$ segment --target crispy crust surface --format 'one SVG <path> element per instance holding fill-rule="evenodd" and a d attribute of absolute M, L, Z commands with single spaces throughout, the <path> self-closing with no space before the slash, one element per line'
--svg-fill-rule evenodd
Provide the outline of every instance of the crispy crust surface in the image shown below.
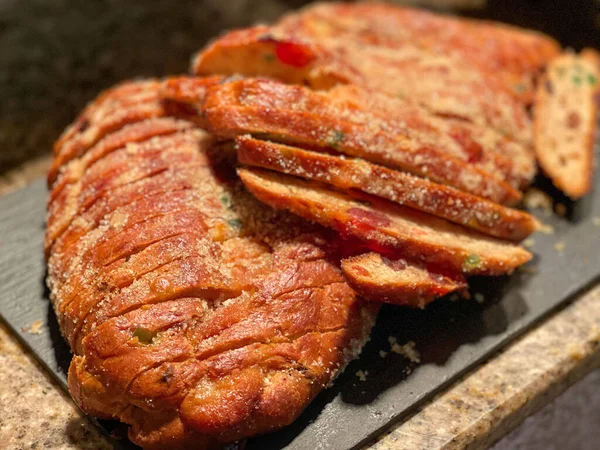
<path fill-rule="evenodd" d="M 100 130 L 87 149 L 72 154 L 49 205 L 48 283 L 60 326 L 75 355 L 69 371 L 69 387 L 74 398 L 87 412 L 102 417 L 115 418 L 130 424 L 130 439 L 145 448 L 221 448 L 224 444 L 288 425 L 360 350 L 374 321 L 378 305 L 365 303 L 346 282 L 339 267 L 337 238 L 326 230 L 261 204 L 244 190 L 231 166 L 235 156 L 230 146 L 216 145 L 208 134 L 162 111 L 156 118 L 142 118 L 118 128 L 103 128 L 104 114 L 90 115 L 88 129 Z M 112 102 L 111 94 L 123 99 L 123 91 L 137 92 L 143 81 L 100 96 L 100 102 Z M 81 139 L 78 131 L 62 138 L 61 148 L 70 148 Z M 137 108 L 134 100 L 130 104 L 120 103 L 120 111 Z"/>
<path fill-rule="evenodd" d="M 370 5 L 322 5 L 287 17 L 272 27 L 257 27 L 233 32 L 218 39 L 196 56 L 191 69 L 200 76 L 211 73 L 274 77 L 289 83 L 306 84 L 316 89 L 328 89 L 337 84 L 349 83 L 416 102 L 437 115 L 457 118 L 490 127 L 527 145 L 532 143 L 531 125 L 525 106 L 531 100 L 534 79 L 547 60 L 558 54 L 559 46 L 550 38 L 492 23 L 481 24 L 459 19 L 446 19 L 416 10 Z M 481 42 L 490 47 L 485 52 L 475 44 Z"/>

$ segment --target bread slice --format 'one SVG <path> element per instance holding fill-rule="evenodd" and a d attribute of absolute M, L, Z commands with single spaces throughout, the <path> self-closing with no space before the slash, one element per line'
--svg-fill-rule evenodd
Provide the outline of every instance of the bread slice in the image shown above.
<path fill-rule="evenodd" d="M 396 171 L 358 159 L 353 159 L 318 153 L 272 142 L 255 139 L 248 136 L 241 136 L 236 139 L 237 156 L 240 163 L 264 168 L 308 179 L 330 184 L 342 189 L 356 189 L 445 219 L 480 231 L 491 236 L 518 241 L 523 239 L 536 230 L 536 221 L 530 214 L 514 209 L 505 207 L 482 198 L 405 173 Z"/>
<path fill-rule="evenodd" d="M 483 235 L 409 208 L 378 200 L 371 196 L 334 192 L 314 183 L 303 181 L 297 178 L 259 169 L 238 169 L 238 173 L 247 188 L 260 200 L 276 208 L 284 209 L 338 231 L 344 236 L 353 236 L 370 243 L 373 249 L 399 249 L 410 259 L 439 265 L 450 271 L 471 274 L 481 274 L 498 275 L 512 272 L 515 268 L 531 259 L 531 254 L 520 246 Z"/>
<path fill-rule="evenodd" d="M 320 391 L 324 389 L 359 352 L 373 325 L 379 304 L 365 301 L 347 284 L 331 247 L 338 248 L 336 234 L 283 211 L 276 211 L 256 200 L 243 186 L 233 170 L 224 171 L 221 163 L 229 158 L 228 146 L 215 145 L 205 132 L 191 123 L 164 136 L 164 118 L 132 124 L 136 132 L 105 136 L 74 160 L 90 162 L 49 203 L 47 240 L 58 239 L 48 250 L 48 286 L 60 327 L 74 354 L 67 379 L 72 396 L 85 412 L 130 424 L 129 439 L 145 449 L 184 448 L 218 449 L 236 441 L 275 430 L 291 423 Z M 146 128 L 155 126 L 159 135 L 142 142 L 136 140 L 154 134 Z M 128 136 L 135 140 L 118 148 L 112 145 Z M 57 224 L 65 224 L 65 232 L 58 232 Z"/>
<path fill-rule="evenodd" d="M 260 136 L 267 136 L 272 140 L 328 149 L 413 173 L 501 203 L 514 203 L 520 199 L 521 193 L 507 183 L 469 162 L 466 156 L 454 147 L 441 145 L 437 141 L 428 139 L 428 133 L 413 133 L 407 125 L 382 118 L 357 104 L 341 101 L 326 93 L 319 93 L 303 87 L 285 85 L 275 81 L 255 79 L 245 79 L 219 85 L 207 90 L 206 98 L 202 106 L 203 118 L 207 120 L 210 131 L 220 137 L 229 138 L 248 133 Z"/>
<path fill-rule="evenodd" d="M 516 97 L 530 101 L 533 93 L 533 77 L 548 61 L 560 52 L 560 44 L 550 37 L 534 31 L 522 29 L 502 23 L 472 20 L 459 17 L 435 14 L 425 10 L 387 4 L 359 3 L 351 5 L 344 3 L 319 3 L 285 16 L 276 27 L 297 34 L 308 35 L 319 41 L 333 38 L 342 39 L 353 39 L 365 44 L 397 49 L 409 44 L 437 55 L 451 55 L 464 63 L 495 74 Z"/>
<path fill-rule="evenodd" d="M 271 85 L 269 81 L 239 80 L 231 86 L 232 79 L 222 81 L 222 86 L 211 90 L 210 97 L 219 97 L 213 101 L 208 101 L 209 105 L 264 108 L 311 113 L 327 117 L 335 116 L 358 124 L 371 123 L 385 130 L 397 130 L 397 134 L 407 135 L 413 141 L 439 149 L 445 153 L 469 163 L 516 188 L 522 188 L 530 183 L 537 170 L 534 154 L 530 148 L 500 135 L 488 128 L 449 118 L 441 118 L 410 102 L 349 85 L 339 85 L 322 94 L 289 86 Z M 203 79 L 177 77 L 164 82 L 160 92 L 162 98 L 181 105 L 187 105 L 202 120 L 202 112 L 207 93 Z M 185 119 L 194 120 L 192 116 Z M 216 129 L 217 134 L 222 130 Z"/>
<path fill-rule="evenodd" d="M 596 51 L 588 50 L 578 55 L 571 53 L 565 53 L 550 63 L 538 86 L 534 111 L 535 123 L 535 150 L 541 167 L 557 187 L 574 199 L 580 198 L 591 190 L 593 167 L 593 149 L 597 124 L 598 108 L 598 95 L 600 91 L 600 56 Z"/>
<path fill-rule="evenodd" d="M 435 299 L 455 291 L 466 289 L 467 285 L 465 278 L 460 274 L 449 275 L 437 273 L 429 270 L 424 266 L 412 263 L 403 259 L 391 260 L 377 253 L 371 252 L 342 260 L 341 265 L 344 275 L 352 287 L 367 299 L 396 304 L 422 308 Z"/>
<path fill-rule="evenodd" d="M 319 39 L 302 29 L 288 30 L 276 26 L 272 28 L 260 27 L 236 31 L 217 40 L 198 54 L 193 63 L 193 72 L 198 75 L 218 74 L 227 75 L 265 76 L 279 79 L 287 83 L 304 84 L 316 89 L 327 89 L 337 84 L 351 84 L 417 103 L 438 116 L 455 118 L 486 126 L 527 145 L 532 143 L 531 122 L 524 104 L 497 82 L 497 72 L 483 71 L 456 58 L 417 47 L 409 43 L 395 48 L 363 42 L 346 35 Z"/>

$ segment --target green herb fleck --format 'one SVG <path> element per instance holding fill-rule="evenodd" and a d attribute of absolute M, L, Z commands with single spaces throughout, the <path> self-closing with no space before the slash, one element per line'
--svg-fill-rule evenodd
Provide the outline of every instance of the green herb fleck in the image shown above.
<path fill-rule="evenodd" d="M 335 149 L 338 149 L 339 145 L 343 140 L 345 136 L 344 133 L 338 130 L 333 130 L 330 139 L 328 140 L 327 145 Z"/>
<path fill-rule="evenodd" d="M 272 62 L 276 60 L 276 58 L 274 54 L 268 53 L 266 54 L 264 54 L 264 60 L 268 62 Z"/>
<path fill-rule="evenodd" d="M 242 225 L 241 220 L 237 219 L 230 219 L 226 222 L 233 228 L 238 229 L 238 230 L 242 228 Z"/>
<path fill-rule="evenodd" d="M 572 79 L 573 83 L 578 86 L 581 85 L 582 79 L 580 76 L 576 75 L 572 77 Z"/>
<path fill-rule="evenodd" d="M 133 337 L 137 337 L 140 344 L 147 345 L 152 344 L 152 342 L 155 336 L 156 336 L 156 332 L 153 332 L 143 327 L 139 327 L 135 329 L 133 333 Z"/>
<path fill-rule="evenodd" d="M 224 194 L 220 196 L 220 201 L 223 205 L 224 206 L 229 209 L 232 207 L 232 203 L 231 198 L 228 194 Z"/>
<path fill-rule="evenodd" d="M 462 267 L 465 272 L 468 272 L 473 270 L 479 267 L 480 262 L 480 258 L 478 255 L 472 254 L 474 255 L 469 255 L 464 261 Z"/>
<path fill-rule="evenodd" d="M 520 83 L 519 83 L 515 85 L 514 86 L 513 88 L 515 92 L 519 93 L 523 93 L 526 91 L 526 87 L 524 84 Z"/>
<path fill-rule="evenodd" d="M 592 74 L 588 74 L 588 80 L 589 84 L 593 86 L 594 85 L 597 83 L 597 78 L 596 76 Z"/>

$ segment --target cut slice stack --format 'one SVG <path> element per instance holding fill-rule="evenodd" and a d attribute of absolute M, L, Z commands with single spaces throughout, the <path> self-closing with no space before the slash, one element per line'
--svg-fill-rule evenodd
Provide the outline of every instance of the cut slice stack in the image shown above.
<path fill-rule="evenodd" d="M 526 213 L 501 204 L 517 202 L 521 195 L 517 187 L 527 182 L 530 151 L 524 146 L 511 147 L 522 158 L 508 159 L 498 141 L 482 139 L 471 126 L 433 116 L 424 109 L 398 99 L 375 95 L 357 87 L 344 86 L 322 92 L 265 79 L 235 78 L 206 88 L 201 81 L 196 90 L 194 78 L 176 78 L 163 83 L 162 96 L 170 102 L 187 104 L 197 111 L 198 119 L 219 139 L 235 141 L 239 163 L 255 168 L 240 168 L 237 173 L 251 193 L 274 208 L 288 210 L 304 218 L 334 229 L 347 240 L 347 248 L 342 251 L 341 267 L 349 283 L 366 298 L 421 307 L 439 296 L 466 288 L 465 277 L 471 275 L 497 275 L 509 273 L 532 257 L 517 243 L 536 229 L 536 220 Z M 463 131 L 464 140 L 452 139 L 452 132 Z"/>

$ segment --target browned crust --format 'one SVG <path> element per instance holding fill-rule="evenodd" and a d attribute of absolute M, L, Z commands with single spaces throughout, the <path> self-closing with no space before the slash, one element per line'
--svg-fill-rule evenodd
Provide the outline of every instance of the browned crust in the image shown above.
<path fill-rule="evenodd" d="M 335 229 L 344 236 L 353 236 L 370 243 L 377 249 L 397 249 L 412 260 L 424 261 L 441 266 L 454 272 L 497 275 L 512 272 L 515 268 L 531 259 L 531 254 L 521 247 L 507 242 L 488 237 L 412 209 L 377 200 L 373 197 L 362 196 L 331 191 L 320 186 L 316 183 L 303 181 L 297 178 L 259 169 L 238 169 L 238 173 L 245 185 L 257 198 L 273 207 L 291 211 L 305 218 Z"/>
<path fill-rule="evenodd" d="M 209 89 L 202 105 L 202 110 L 212 132 L 221 137 L 232 138 L 241 134 L 251 134 L 265 136 L 276 141 L 333 149 L 339 152 L 410 172 L 475 194 L 502 203 L 514 203 L 520 199 L 521 193 L 507 183 L 480 169 L 446 147 L 442 147 L 412 134 L 403 126 L 376 116 L 358 105 L 342 101 L 338 103 L 326 93 L 318 93 L 302 87 L 285 85 L 274 81 L 255 79 L 245 79 L 223 84 Z M 311 105 L 322 105 L 318 114 L 304 108 L 307 103 Z"/>
<path fill-rule="evenodd" d="M 369 45 L 373 44 L 390 48 L 400 48 L 408 44 L 439 55 L 449 55 L 486 72 L 499 74 L 508 89 L 517 97 L 526 101 L 531 100 L 533 92 L 531 78 L 544 67 L 546 63 L 560 52 L 560 44 L 550 37 L 534 31 L 515 27 L 503 23 L 444 16 L 422 10 L 381 3 L 360 3 L 352 5 L 343 3 L 314 4 L 279 20 L 279 27 L 289 32 L 312 36 L 317 39 L 338 38 L 350 38 Z"/>
<path fill-rule="evenodd" d="M 538 160 L 542 169 L 552 180 L 555 185 L 573 199 L 577 199 L 588 193 L 592 187 L 593 167 L 593 150 L 597 125 L 598 109 L 598 96 L 600 92 L 600 57 L 596 51 L 587 48 L 579 55 L 567 53 L 551 61 L 538 86 L 534 111 L 536 140 L 535 147 Z"/>
<path fill-rule="evenodd" d="M 515 209 L 509 208 L 437 183 L 405 173 L 396 171 L 358 159 L 352 159 L 323 154 L 245 136 L 235 139 L 239 163 L 265 168 L 292 175 L 327 183 L 342 189 L 356 189 L 445 219 L 477 230 L 495 237 L 517 241 L 524 239 L 536 229 L 536 221 L 531 215 Z"/>
<path fill-rule="evenodd" d="M 264 206 L 249 195 L 225 164 L 233 155 L 228 146 L 216 146 L 200 129 L 156 117 L 101 135 L 94 146 L 72 157 L 50 202 L 48 237 L 48 282 L 61 328 L 75 354 L 69 372 L 69 389 L 82 409 L 100 417 L 118 419 L 130 424 L 130 440 L 146 448 L 220 448 L 227 443 L 279 428 L 292 422 L 317 393 L 329 384 L 350 359 L 356 356 L 367 337 L 379 306 L 365 303 L 346 282 L 335 259 L 336 239 L 329 231 Z M 135 102 L 118 107 L 124 111 L 136 107 Z M 79 139 L 70 135 L 62 143 L 66 145 Z M 100 114 L 93 123 L 104 120 Z"/>
<path fill-rule="evenodd" d="M 414 101 L 439 116 L 459 118 L 477 124 L 484 124 L 527 145 L 532 143 L 531 125 L 524 103 L 499 82 L 498 71 L 485 71 L 454 57 L 432 53 L 428 50 L 408 44 L 396 48 L 378 44 L 366 44 L 348 34 L 340 37 L 321 39 L 301 30 L 290 30 L 276 26 L 270 28 L 263 27 L 236 31 L 217 40 L 195 58 L 192 71 L 197 74 L 217 73 L 225 75 L 269 76 L 290 83 L 304 83 L 316 89 L 327 89 L 339 83 L 349 83 Z M 531 86 L 531 73 L 518 85 Z"/>
<path fill-rule="evenodd" d="M 344 275 L 352 287 L 368 299 L 390 303 L 422 308 L 437 298 L 453 292 L 466 289 L 467 285 L 465 278 L 460 274 L 444 274 L 429 270 L 425 266 L 416 264 L 402 259 L 389 259 L 377 253 L 371 252 L 342 260 L 341 265 Z"/>

